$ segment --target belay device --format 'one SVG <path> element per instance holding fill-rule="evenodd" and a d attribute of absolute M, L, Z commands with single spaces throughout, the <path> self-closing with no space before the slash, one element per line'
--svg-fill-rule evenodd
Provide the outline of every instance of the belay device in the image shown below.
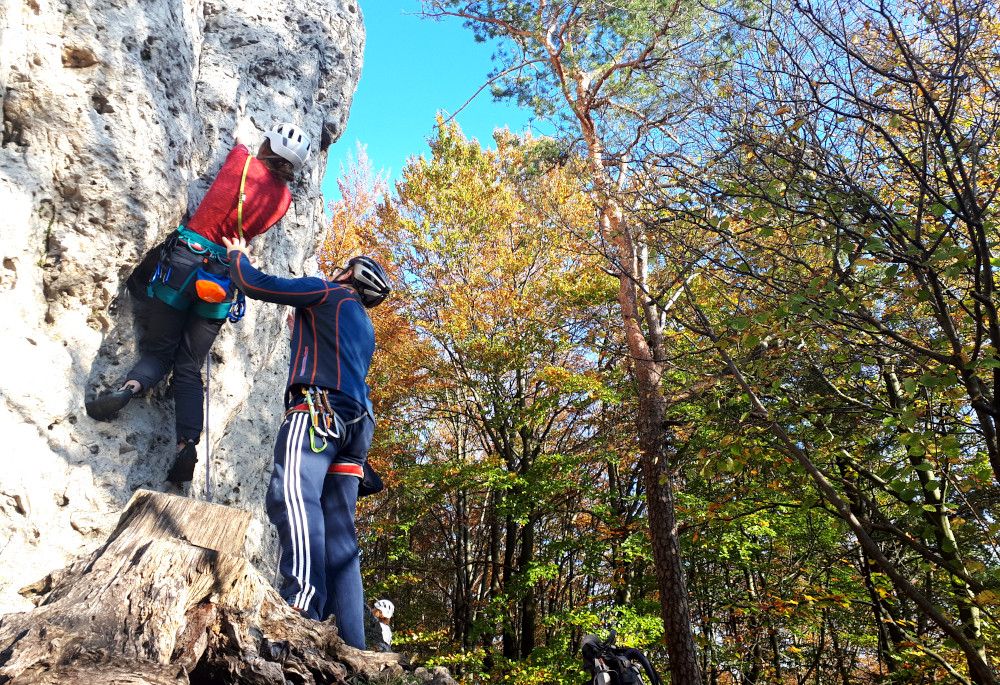
<path fill-rule="evenodd" d="M 581 652 L 585 667 L 591 678 L 589 685 L 662 685 L 662 681 L 645 655 L 638 649 L 626 647 L 618 647 L 614 644 L 616 635 L 613 629 L 607 641 L 603 641 L 594 635 L 585 635 L 581 642 Z"/>

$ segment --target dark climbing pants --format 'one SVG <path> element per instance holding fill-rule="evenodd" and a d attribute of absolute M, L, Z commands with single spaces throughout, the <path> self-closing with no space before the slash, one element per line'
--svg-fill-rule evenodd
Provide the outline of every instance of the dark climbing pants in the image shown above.
<path fill-rule="evenodd" d="M 146 298 L 142 305 L 145 327 L 140 336 L 140 359 L 125 378 L 139 382 L 145 391 L 157 383 L 172 369 L 173 373 L 172 385 L 176 418 L 176 436 L 178 441 L 199 441 L 203 425 L 203 382 L 201 370 L 210 349 L 223 324 L 226 319 L 207 319 L 188 311 L 180 311 L 154 298 Z"/>

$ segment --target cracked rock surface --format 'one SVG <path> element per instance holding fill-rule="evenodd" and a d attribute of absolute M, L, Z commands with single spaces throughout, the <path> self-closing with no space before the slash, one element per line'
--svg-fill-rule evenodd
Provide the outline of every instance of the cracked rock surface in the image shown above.
<path fill-rule="evenodd" d="M 256 260 L 278 273 L 301 275 L 303 260 L 314 252 L 325 219 L 320 188 L 328 148 L 344 129 L 361 68 L 364 40 L 361 11 L 356 0 L 142 0 L 0 0 L 0 110 L 3 114 L 0 153 L 0 309 L 4 327 L 0 349 L 0 430 L 4 451 L 0 473 L 0 613 L 28 609 L 32 603 L 17 591 L 97 546 L 113 527 L 117 514 L 138 487 L 161 489 L 173 452 L 173 402 L 166 382 L 130 403 L 115 422 L 96 423 L 84 414 L 84 395 L 117 383 L 135 360 L 134 311 L 123 284 L 140 257 L 159 242 L 197 205 L 232 144 L 237 124 L 259 137 L 274 121 L 289 120 L 300 124 L 315 140 L 313 156 L 292 188 L 294 205 L 281 223 L 253 244 Z M 252 511 L 246 554 L 265 572 L 274 572 L 275 550 L 262 505 L 287 362 L 285 311 L 274 305 L 251 303 L 242 323 L 225 325 L 211 355 L 209 440 L 203 439 L 192 493 L 204 497 L 206 442 L 211 446 L 211 487 L 214 500 Z"/>

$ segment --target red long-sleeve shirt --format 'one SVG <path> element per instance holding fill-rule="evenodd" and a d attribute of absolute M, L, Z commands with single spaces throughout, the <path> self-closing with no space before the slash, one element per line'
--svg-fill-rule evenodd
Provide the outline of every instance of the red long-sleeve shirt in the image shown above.
<path fill-rule="evenodd" d="M 214 243 L 221 244 L 223 235 L 230 238 L 237 237 L 238 198 L 243 169 L 250 152 L 244 144 L 237 144 L 230 152 L 203 200 L 187 223 L 187 227 Z M 256 158 L 251 158 L 244 190 L 245 196 L 243 207 L 243 233 L 247 240 L 265 232 L 284 216 L 291 203 L 291 193 L 284 182 L 272 174 L 265 164 Z"/>

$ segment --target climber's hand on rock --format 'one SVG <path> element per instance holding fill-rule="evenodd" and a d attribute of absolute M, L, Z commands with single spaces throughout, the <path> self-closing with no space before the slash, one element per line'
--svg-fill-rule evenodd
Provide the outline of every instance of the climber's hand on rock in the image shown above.
<path fill-rule="evenodd" d="M 231 239 L 224 236 L 222 239 L 223 243 L 227 250 L 227 252 L 238 251 L 249 257 L 249 249 L 245 239 L 243 237 L 239 237 Z"/>
<path fill-rule="evenodd" d="M 235 140 L 237 144 L 242 144 L 249 149 L 253 149 L 252 145 L 256 136 L 256 131 L 251 122 L 240 116 L 235 127 Z"/>

